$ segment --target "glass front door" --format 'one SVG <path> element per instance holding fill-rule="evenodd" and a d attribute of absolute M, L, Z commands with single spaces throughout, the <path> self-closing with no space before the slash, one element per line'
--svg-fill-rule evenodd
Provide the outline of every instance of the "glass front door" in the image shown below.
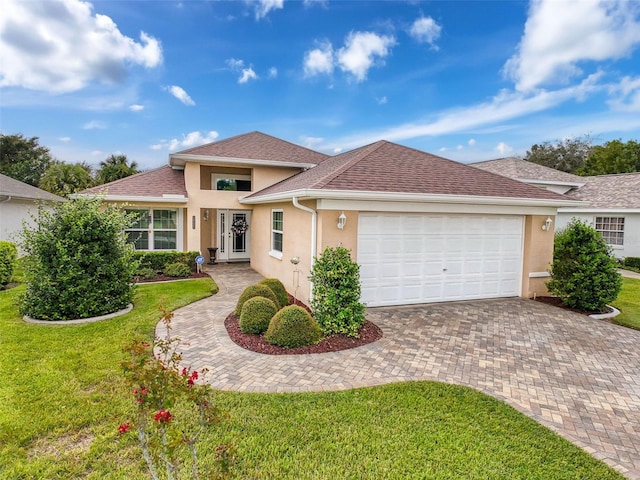
<path fill-rule="evenodd" d="M 239 210 L 219 210 L 218 219 L 218 237 L 219 259 L 224 261 L 243 260 L 248 260 L 250 257 L 250 222 L 251 212 Z"/>

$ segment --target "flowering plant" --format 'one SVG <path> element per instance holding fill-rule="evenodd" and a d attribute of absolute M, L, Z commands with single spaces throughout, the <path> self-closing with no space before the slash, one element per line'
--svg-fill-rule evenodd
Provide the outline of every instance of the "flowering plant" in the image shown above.
<path fill-rule="evenodd" d="M 235 234 L 237 235 L 241 235 L 247 232 L 249 226 L 245 218 L 241 217 L 237 217 L 232 223 L 230 227 L 231 231 Z"/>
<path fill-rule="evenodd" d="M 134 429 L 151 477 L 155 480 L 159 480 L 161 468 L 165 470 L 164 478 L 171 480 L 179 478 L 182 456 L 190 457 L 192 478 L 200 479 L 196 443 L 202 434 L 208 432 L 210 427 L 221 420 L 222 415 L 214 405 L 212 388 L 208 385 L 195 383 L 207 372 L 178 367 L 183 357 L 176 351 L 181 340 L 171 337 L 170 321 L 173 315 L 161 306 L 163 324 L 167 335 L 163 338 L 156 337 L 152 343 L 136 340 L 124 349 L 130 354 L 130 358 L 121 364 L 136 406 L 136 416 L 134 421 L 123 423 L 118 428 L 118 432 L 122 437 Z M 228 474 L 234 458 L 234 448 L 227 445 L 220 445 L 216 450 L 216 472 L 204 472 L 206 478 L 222 478 Z"/>

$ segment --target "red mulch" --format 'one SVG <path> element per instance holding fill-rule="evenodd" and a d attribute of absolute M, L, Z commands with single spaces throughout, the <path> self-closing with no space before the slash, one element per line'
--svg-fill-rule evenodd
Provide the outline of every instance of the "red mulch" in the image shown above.
<path fill-rule="evenodd" d="M 563 304 L 562 300 L 558 297 L 542 296 L 537 296 L 534 300 L 561 308 L 578 313 L 585 315 L 598 314 L 604 313 L 603 312 L 591 311 L 585 311 L 569 307 Z"/>
<path fill-rule="evenodd" d="M 239 324 L 239 319 L 232 313 L 225 319 L 225 326 L 230 337 L 236 344 L 246 349 L 259 353 L 273 355 L 300 354 L 308 354 L 334 352 L 354 348 L 374 342 L 382 338 L 382 332 L 380 328 L 372 322 L 366 321 L 359 331 L 359 338 L 354 338 L 339 334 L 324 338 L 319 343 L 315 345 L 293 348 L 286 348 L 272 345 L 265 341 L 262 335 L 247 334 L 241 331 Z M 309 307 L 299 301 L 295 303 L 310 312 Z"/>
<path fill-rule="evenodd" d="M 155 282 L 172 281 L 185 279 L 189 279 L 206 278 L 210 276 L 203 272 L 199 273 L 192 273 L 191 276 L 182 278 L 171 277 L 163 274 L 161 274 L 151 279 L 140 279 L 136 278 L 134 283 L 146 283 Z"/>

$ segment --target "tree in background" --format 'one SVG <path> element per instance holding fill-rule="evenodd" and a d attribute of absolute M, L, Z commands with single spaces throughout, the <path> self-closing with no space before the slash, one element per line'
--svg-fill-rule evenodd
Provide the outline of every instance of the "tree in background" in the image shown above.
<path fill-rule="evenodd" d="M 129 162 L 127 156 L 122 154 L 113 154 L 100 163 L 100 167 L 96 174 L 96 184 L 104 184 L 123 178 L 130 176 L 139 172 L 137 163 L 134 161 Z"/>
<path fill-rule="evenodd" d="M 0 173 L 8 176 L 28 184 L 38 187 L 41 178 L 49 166 L 53 164 L 54 160 L 50 154 L 49 149 L 38 144 L 38 137 L 25 138 L 22 134 L 5 135 L 0 132 Z"/>
<path fill-rule="evenodd" d="M 66 196 L 93 186 L 94 182 L 91 172 L 91 167 L 83 163 L 70 164 L 61 162 L 56 162 L 47 169 L 41 179 L 39 184 L 39 188 L 61 196 Z"/>
<path fill-rule="evenodd" d="M 580 167 L 585 163 L 593 147 L 590 136 L 586 135 L 582 137 L 570 138 L 556 141 L 555 145 L 550 142 L 545 142 L 541 144 L 534 144 L 524 157 L 525 160 L 541 165 L 562 171 L 575 174 Z"/>
<path fill-rule="evenodd" d="M 594 146 L 583 166 L 576 172 L 580 175 L 586 176 L 621 173 L 640 172 L 640 143 L 634 140 L 624 143 L 619 139 L 606 142 L 600 146 Z"/>

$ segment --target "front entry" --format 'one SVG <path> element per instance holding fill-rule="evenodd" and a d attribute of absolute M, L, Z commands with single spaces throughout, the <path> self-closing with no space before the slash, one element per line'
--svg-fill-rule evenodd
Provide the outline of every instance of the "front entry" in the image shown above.
<path fill-rule="evenodd" d="M 218 237 L 218 259 L 221 261 L 248 261 L 250 258 L 250 236 L 249 232 L 251 216 L 251 212 L 246 210 L 218 210 L 218 223 L 217 227 Z"/>

